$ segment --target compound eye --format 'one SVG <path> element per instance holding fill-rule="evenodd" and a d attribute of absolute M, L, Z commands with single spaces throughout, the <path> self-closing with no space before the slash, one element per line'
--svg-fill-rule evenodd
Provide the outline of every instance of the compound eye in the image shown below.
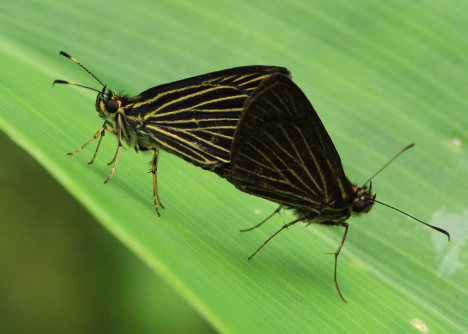
<path fill-rule="evenodd" d="M 119 103 L 115 100 L 109 100 L 106 104 L 106 111 L 110 113 L 115 113 L 119 108 Z"/>
<path fill-rule="evenodd" d="M 369 206 L 367 202 L 363 200 L 359 200 L 353 203 L 353 211 L 357 212 L 361 212 L 363 211 Z"/>

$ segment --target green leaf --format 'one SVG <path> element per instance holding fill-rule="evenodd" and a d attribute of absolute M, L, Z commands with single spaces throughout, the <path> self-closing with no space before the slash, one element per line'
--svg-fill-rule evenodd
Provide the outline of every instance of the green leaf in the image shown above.
<path fill-rule="evenodd" d="M 107 228 L 179 292 L 220 331 L 234 333 L 354 333 L 415 332 L 448 333 L 463 332 L 467 327 L 467 299 L 468 181 L 467 46 L 466 1 L 403 1 L 381 2 L 362 0 L 350 2 L 312 1 L 133 1 L 99 2 L 84 0 L 71 2 L 45 1 L 17 1 L 4 3 L 0 15 L 0 127 L 51 172 Z M 335 251 L 343 231 L 303 225 L 286 230 L 251 261 L 246 259 L 260 243 L 283 224 L 293 219 L 291 212 L 286 212 L 259 229 L 245 234 L 238 230 L 256 224 L 275 209 L 275 204 L 241 193 L 219 177 L 197 168 L 169 154 L 162 154 L 159 172 L 160 192 L 166 208 L 158 219 L 152 206 L 151 177 L 146 173 L 151 156 L 124 151 L 114 179 L 106 186 L 102 182 L 111 170 L 105 163 L 113 157 L 116 139 L 107 136 L 95 166 L 86 166 L 93 153 L 92 147 L 74 157 L 65 156 L 89 139 L 101 124 L 94 109 L 94 94 L 75 87 L 50 87 L 54 79 L 64 79 L 99 88 L 98 84 L 75 64 L 57 54 L 61 49 L 71 53 L 115 90 L 123 89 L 132 96 L 154 85 L 233 66 L 253 64 L 285 65 L 292 71 L 294 80 L 312 101 L 339 150 L 349 178 L 361 184 L 402 147 L 414 141 L 417 145 L 376 178 L 373 185 L 379 199 L 451 232 L 452 241 L 395 211 L 376 205 L 370 214 L 349 220 L 351 228 L 340 262 L 339 275 L 342 290 L 350 303 L 340 301 L 333 282 L 333 258 L 323 253 Z"/>

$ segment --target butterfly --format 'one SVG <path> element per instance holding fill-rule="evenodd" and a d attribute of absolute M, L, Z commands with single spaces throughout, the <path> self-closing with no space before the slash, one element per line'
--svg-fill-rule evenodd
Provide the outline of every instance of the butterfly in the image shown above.
<path fill-rule="evenodd" d="M 60 54 L 76 63 L 102 85 L 101 90 L 63 80 L 55 80 L 53 84 L 69 84 L 98 92 L 95 105 L 98 116 L 104 121 L 102 126 L 90 140 L 70 155 L 76 155 L 95 140 L 99 138 L 94 155 L 89 164 L 94 163 L 105 133 L 113 134 L 117 140 L 116 152 L 111 162 L 113 166 L 106 183 L 111 179 L 115 172 L 123 145 L 128 145 L 137 151 L 152 151 L 151 170 L 153 177 L 153 200 L 156 211 L 159 216 L 158 206 L 163 207 L 159 195 L 158 188 L 157 169 L 160 149 L 167 151 L 201 168 L 214 171 L 220 166 L 229 162 L 230 150 L 239 118 L 248 99 L 262 82 L 274 74 L 280 74 L 289 77 L 289 72 L 285 67 L 257 65 L 237 67 L 209 73 L 156 86 L 134 96 L 114 92 L 75 58 L 62 50 Z"/>
<path fill-rule="evenodd" d="M 279 207 L 274 213 L 258 224 L 251 228 L 242 231 L 249 231 L 263 224 L 282 208 L 294 210 L 297 218 L 284 225 L 263 243 L 249 258 L 250 259 L 274 237 L 282 231 L 300 222 L 342 227 L 344 231 L 341 242 L 335 252 L 334 281 L 338 292 L 343 301 L 346 301 L 340 289 L 337 278 L 337 260 L 346 239 L 349 227 L 347 220 L 353 215 L 358 215 L 369 212 L 376 202 L 403 213 L 436 230 L 449 236 L 448 232 L 438 227 L 432 226 L 389 205 L 376 200 L 376 195 L 372 193 L 372 178 L 402 153 L 413 146 L 413 143 L 403 149 L 371 178 L 361 186 L 354 184 L 346 177 L 340 157 L 330 137 L 311 103 L 297 85 L 287 76 L 276 74 L 263 81 L 246 103 L 234 136 L 231 151 L 230 163 L 218 172 L 241 191 L 278 203 Z"/>

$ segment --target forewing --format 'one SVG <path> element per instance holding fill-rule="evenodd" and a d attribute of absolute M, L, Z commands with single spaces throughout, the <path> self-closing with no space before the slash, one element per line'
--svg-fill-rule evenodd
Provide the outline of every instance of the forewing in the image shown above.
<path fill-rule="evenodd" d="M 289 71 L 283 67 L 265 66 L 246 66 L 211 73 L 156 87 L 144 92 L 138 97 L 141 102 L 133 104 L 133 113 L 138 115 L 144 125 L 143 131 L 154 139 L 160 147 L 206 169 L 211 169 L 230 161 L 230 152 L 235 130 L 246 101 L 263 81 L 273 75 L 289 76 Z"/>
<path fill-rule="evenodd" d="M 340 208 L 346 205 L 347 199 L 351 191 L 349 182 L 345 177 L 340 158 L 329 136 L 315 111 L 305 95 L 290 79 L 280 76 L 273 76 L 263 83 L 247 103 L 236 132 L 231 155 L 231 163 L 226 173 L 228 180 L 241 190 L 285 205 L 315 209 L 319 213 L 321 208 Z"/>

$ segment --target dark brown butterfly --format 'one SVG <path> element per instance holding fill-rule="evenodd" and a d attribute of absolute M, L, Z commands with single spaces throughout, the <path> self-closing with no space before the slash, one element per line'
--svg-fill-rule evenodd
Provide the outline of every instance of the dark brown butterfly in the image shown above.
<path fill-rule="evenodd" d="M 340 158 L 331 139 L 313 107 L 305 95 L 287 76 L 274 75 L 264 81 L 248 100 L 236 131 L 231 151 L 231 163 L 218 172 L 241 190 L 277 203 L 281 206 L 271 215 L 259 224 L 245 231 L 251 230 L 261 225 L 283 207 L 295 211 L 297 218 L 286 224 L 269 238 L 251 255 L 250 259 L 271 239 L 285 229 L 299 222 L 309 224 L 316 223 L 331 226 L 339 226 L 345 229 L 342 239 L 335 253 L 335 262 L 334 279 L 340 297 L 345 301 L 338 284 L 337 275 L 337 260 L 347 235 L 349 225 L 346 221 L 351 215 L 369 212 L 375 202 L 399 210 L 376 200 L 371 190 L 371 178 L 362 186 L 354 185 L 345 175 Z M 440 228 L 430 225 L 410 216 L 424 224 L 449 236 L 448 232 Z M 389 163 L 404 151 L 413 146 L 409 145 L 392 159 Z"/>
<path fill-rule="evenodd" d="M 155 208 L 159 215 L 158 204 L 163 207 L 158 195 L 157 168 L 159 149 L 170 152 L 197 166 L 210 170 L 216 170 L 218 166 L 229 163 L 230 150 L 235 130 L 246 101 L 263 81 L 274 74 L 280 73 L 285 76 L 289 76 L 289 72 L 286 68 L 273 66 L 250 66 L 238 67 L 210 73 L 153 87 L 133 97 L 122 94 L 116 94 L 76 59 L 62 50 L 61 54 L 79 65 L 102 85 L 101 90 L 62 80 L 55 80 L 54 84 L 69 84 L 93 90 L 98 92 L 95 106 L 100 118 L 104 120 L 102 127 L 87 143 L 70 155 L 78 153 L 95 140 L 99 139 L 91 164 L 95 161 L 101 142 L 106 131 L 117 137 L 117 147 L 114 159 L 108 164 L 114 164 L 106 183 L 112 178 L 118 163 L 123 142 L 138 151 L 154 151 L 150 169 L 153 174 L 153 195 Z"/>

